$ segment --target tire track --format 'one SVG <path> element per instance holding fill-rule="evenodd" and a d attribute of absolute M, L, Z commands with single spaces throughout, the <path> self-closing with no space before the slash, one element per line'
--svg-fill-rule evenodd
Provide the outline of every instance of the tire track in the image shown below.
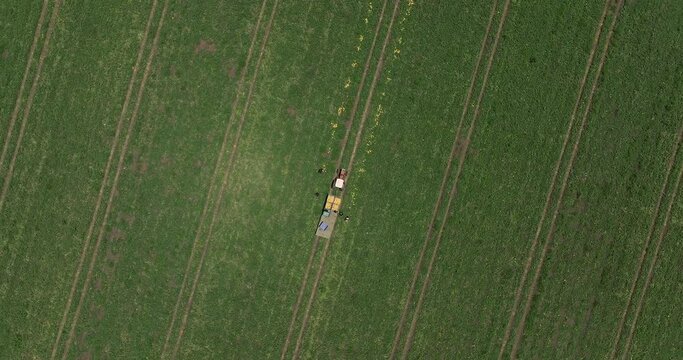
<path fill-rule="evenodd" d="M 407 317 L 407 314 L 414 295 L 416 286 L 428 244 L 432 234 L 438 213 L 440 209 L 448 177 L 450 173 L 453 161 L 457 152 L 459 143 L 458 141 L 469 106 L 480 67 L 486 47 L 498 4 L 498 0 L 494 0 L 492 6 L 485 32 L 471 77 L 470 85 L 467 92 L 460 119 L 457 126 L 451 150 L 444 173 L 437 198 L 432 215 L 422 247 L 420 251 L 411 282 L 392 345 L 391 351 L 389 355 L 389 359 L 394 359 L 396 355 Z"/>
<path fill-rule="evenodd" d="M 381 75 L 385 59 L 386 49 L 391 37 L 393 25 L 398 14 L 398 11 L 401 0 L 395 0 L 393 12 L 391 17 L 375 71 L 366 100 L 354 143 L 347 168 L 348 173 L 347 184 L 351 175 L 356 154 L 360 144 L 363 131 L 369 113 L 373 95 L 378 81 Z M 293 359 L 298 359 L 307 324 L 310 317 L 310 311 L 316 295 L 318 286 L 324 269 L 324 264 L 329 251 L 329 245 L 332 239 L 328 239 L 325 245 L 311 293 L 307 305 L 304 315 L 302 324 L 296 344 L 293 356 Z M 343 198 L 343 192 L 340 198 Z"/>
<path fill-rule="evenodd" d="M 4 140 L 2 152 L 0 155 L 0 171 L 3 168 L 11 136 L 14 130 L 15 123 L 17 119 L 23 96 L 31 65 L 33 61 L 36 48 L 39 41 L 42 30 L 47 13 L 47 11 L 49 0 L 43 0 L 43 3 L 38 21 L 34 33 L 33 41 L 29 51 L 26 64 L 25 69 L 15 103 L 15 105 L 10 117 L 8 127 L 7 134 Z"/>
<path fill-rule="evenodd" d="M 662 203 L 667 192 L 669 184 L 670 176 L 675 164 L 675 160 L 679 151 L 680 145 L 683 138 L 683 123 L 678 132 L 676 143 L 675 143 L 667 166 L 667 170 L 663 184 L 659 195 L 657 201 L 646 239 L 641 252 L 636 270 L 634 274 L 626 304 L 618 325 L 615 338 L 609 358 L 616 359 L 618 348 L 627 317 L 631 307 L 632 301 L 642 270 L 652 238 L 654 234 Z M 669 214 L 667 213 L 662 233 L 664 233 L 668 222 Z M 656 251 L 653 265 L 656 261 L 658 251 Z M 674 191 L 677 191 L 678 185 L 677 183 Z M 648 286 L 644 286 L 643 294 Z M 629 351 L 624 351 L 625 356 Z M 631 345 L 624 345 L 628 348 Z M 635 321 L 633 326 L 635 327 Z"/>
<path fill-rule="evenodd" d="M 92 275 L 97 258 L 104 232 L 117 190 L 119 178 L 124 163 L 125 157 L 132 133 L 134 127 L 136 122 L 145 86 L 152 68 L 152 63 L 158 50 L 158 45 L 168 7 L 168 0 L 165 0 L 150 52 L 137 95 L 135 104 L 119 158 L 110 193 L 98 232 L 98 236 L 96 241 L 86 277 L 82 288 L 80 297 L 74 314 L 72 323 L 63 353 L 62 360 L 66 359 L 74 339 L 75 331 L 79 318 L 81 309 L 92 279 Z"/>
<path fill-rule="evenodd" d="M 350 113 L 349 124 L 346 128 L 345 134 L 341 142 L 342 146 L 335 166 L 336 169 L 340 168 L 343 157 L 348 141 L 350 133 L 360 101 L 361 94 L 363 89 L 370 66 L 371 60 L 373 56 L 376 43 L 383 20 L 388 0 L 384 0 L 377 24 L 362 74 Z M 302 281 L 293 310 L 287 335 L 281 353 L 281 360 L 285 358 L 290 344 L 299 310 L 303 297 L 310 272 L 312 268 L 312 262 L 320 242 L 321 238 L 316 236 L 309 256 L 309 260 L 306 267 Z"/>
<path fill-rule="evenodd" d="M 182 297 L 185 291 L 190 270 L 196 253 L 196 249 L 200 239 L 200 235 L 208 212 L 211 195 L 214 191 L 216 184 L 215 184 L 225 152 L 227 146 L 229 134 L 235 119 L 237 108 L 244 84 L 258 34 L 267 1 L 268 0 L 262 0 L 261 5 L 255 26 L 252 35 L 250 46 L 248 50 L 244 65 L 241 71 L 234 99 L 231 106 L 231 114 L 226 125 L 222 142 L 214 168 L 209 187 L 202 212 L 200 216 L 199 223 L 191 249 L 190 256 L 187 263 L 183 278 L 165 338 L 165 340 L 160 357 L 163 358 L 168 350 L 169 343 L 175 324 Z"/>
<path fill-rule="evenodd" d="M 187 324 L 195 293 L 199 280 L 210 242 L 214 225 L 220 209 L 220 205 L 234 162 L 238 148 L 242 130 L 251 101 L 262 58 L 268 41 L 272 25 L 274 21 L 279 0 L 275 0 L 268 23 L 265 29 L 262 43 L 255 67 L 254 73 L 251 80 L 245 104 L 233 143 L 227 167 L 223 177 L 214 209 L 203 250 L 201 255 L 185 310 L 179 331 L 171 358 L 175 359 L 181 343 Z"/>
<path fill-rule="evenodd" d="M 673 206 L 677 197 L 680 186 L 681 180 L 683 176 L 683 166 L 681 166 L 677 178 L 673 194 L 666 213 L 665 220 L 656 245 L 654 256 L 649 268 L 647 276 L 635 313 L 633 322 L 631 326 L 622 357 L 623 360 L 627 359 L 629 354 L 636 328 L 644 303 L 647 292 L 653 278 L 655 268 L 661 249 L 662 243 L 668 231 L 669 223 L 671 217 Z"/>
<path fill-rule="evenodd" d="M 293 309 L 293 313 L 290 322 L 286 339 L 282 350 L 280 359 L 283 360 L 285 359 L 288 348 L 291 341 L 291 337 L 293 333 L 296 318 L 303 296 L 310 273 L 315 255 L 319 246 L 320 241 L 320 237 L 316 236 L 313 243 L 309 256 L 306 267 L 303 279 L 297 296 L 297 300 Z"/>
<path fill-rule="evenodd" d="M 83 246 L 78 264 L 71 286 L 71 290 L 67 299 L 57 333 L 57 336 L 51 350 L 50 359 L 54 359 L 57 353 L 57 348 L 62 335 L 73 299 L 85 260 L 85 256 L 87 252 L 95 225 L 104 193 L 114 155 L 119 139 L 125 115 L 128 110 L 131 95 L 133 92 L 133 86 L 142 61 L 142 54 L 147 43 L 147 39 L 157 5 L 157 0 L 155 0 L 150 11 L 137 55 L 136 59 L 123 103 L 118 123 L 105 168 L 104 173 L 95 205 Z"/>
<path fill-rule="evenodd" d="M 304 315 L 302 326 L 298 335 L 293 354 L 292 359 L 298 359 L 300 352 L 303 340 L 303 336 L 310 312 L 314 298 L 318 288 L 320 279 L 321 279 L 323 271 L 326 258 L 329 253 L 330 238 L 325 243 L 316 275 L 310 295 L 307 304 Z"/>
<path fill-rule="evenodd" d="M 63 314 L 58 329 L 56 338 L 51 351 L 51 359 L 55 358 L 57 349 L 62 335 L 75 293 L 90 242 L 101 204 L 115 152 L 128 108 L 134 85 L 143 55 L 151 25 L 158 1 L 154 0 L 148 18 L 131 76 L 122 108 L 106 165 L 102 181 L 89 227 L 86 236 L 79 261 L 74 276 Z"/>
<path fill-rule="evenodd" d="M 480 106 L 484 96 L 488 80 L 498 46 L 507 16 L 511 0 L 506 0 L 502 12 L 500 21 L 488 60 L 485 72 L 483 76 L 482 83 L 475 107 L 471 124 L 468 131 L 463 150 L 461 151 L 457 170 L 453 184 L 450 191 L 444 217 L 440 227 L 425 278 L 421 290 L 402 354 L 402 359 L 407 359 L 409 353 L 411 349 L 419 316 L 430 280 L 431 274 L 438 252 L 442 238 L 443 231 L 448 218 L 452 201 L 457 191 L 457 187 L 462 171 L 468 148 L 471 142 L 471 138 L 474 131 L 480 110 Z"/>
<path fill-rule="evenodd" d="M 575 122 L 576 117 L 581 101 L 588 76 L 594 60 L 596 51 L 598 47 L 604 24 L 609 8 L 610 0 L 606 0 L 595 34 L 583 76 L 580 82 L 575 104 L 573 108 L 568 126 L 549 186 L 543 210 L 541 214 L 522 274 L 520 282 L 515 292 L 515 297 L 513 307 L 511 311 L 500 348 L 498 358 L 500 360 L 502 359 L 510 337 L 515 318 L 521 302 L 522 292 L 524 287 L 535 256 L 543 225 L 547 215 L 555 189 L 560 169 Z"/>
<path fill-rule="evenodd" d="M 376 41 L 379 35 L 385 12 L 388 0 L 384 0 L 383 4 L 374 33 L 372 42 L 364 65 L 364 69 L 352 107 L 349 120 L 350 125 L 346 127 L 345 135 L 342 140 L 342 145 L 338 159 L 336 163 L 336 168 L 340 168 L 353 124 L 359 106 L 361 94 L 363 89 L 370 66 L 376 44 Z"/>
<path fill-rule="evenodd" d="M 557 204 L 552 217 L 548 234 L 546 237 L 545 244 L 527 297 L 525 306 L 520 323 L 517 329 L 510 357 L 516 359 L 524 332 L 527 317 L 528 317 L 544 263 L 552 242 L 552 237 L 556 227 L 556 223 L 559 212 L 574 162 L 578 153 L 579 146 L 584 129 L 585 130 L 589 113 L 591 109 L 593 98 L 599 82 L 612 38 L 620 12 L 624 0 L 619 0 L 616 7 L 605 42 L 605 45 L 596 71 L 595 76 L 587 101 L 581 124 L 578 130 L 577 137 L 563 179 L 558 197 Z"/>
<path fill-rule="evenodd" d="M 50 40 L 51 40 L 62 3 L 62 0 L 56 0 L 42 47 L 33 81 L 29 92 L 24 111 L 13 154 L 9 164 L 8 169 L 3 182 L 3 186 L 0 192 L 0 212 L 2 212 L 3 207 L 10 184 L 13 174 L 14 168 L 21 146 L 25 132 L 25 128 L 29 117 L 34 98 L 36 94 L 44 62 L 48 54 Z M 8 136 L 3 147 L 3 153 L 1 154 L 0 165 L 3 165 L 4 159 L 6 155 L 6 148 L 9 143 L 9 131 Z M 10 129 L 14 127 L 16 115 L 10 121 Z M 30 67 L 30 59 L 26 67 Z M 32 44 L 32 50 L 35 50 L 34 44 Z"/>

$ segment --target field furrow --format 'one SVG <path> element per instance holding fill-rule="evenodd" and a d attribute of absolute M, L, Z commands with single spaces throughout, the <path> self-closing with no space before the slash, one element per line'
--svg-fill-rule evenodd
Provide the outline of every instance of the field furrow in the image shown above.
<path fill-rule="evenodd" d="M 203 1 L 159 0 L 108 2 L 50 0 L 4 0 L 0 6 L 0 359 L 418 359 L 447 358 L 672 359 L 680 357 L 683 302 L 681 182 L 683 178 L 683 6 L 676 0 L 521 1 L 515 0 Z M 342 201 L 331 238 L 315 236 L 329 193 Z M 332 187 L 340 167 L 347 170 L 343 189 Z"/>

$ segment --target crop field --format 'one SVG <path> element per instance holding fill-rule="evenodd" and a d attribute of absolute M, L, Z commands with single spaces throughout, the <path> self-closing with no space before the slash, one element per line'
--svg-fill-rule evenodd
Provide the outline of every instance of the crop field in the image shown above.
<path fill-rule="evenodd" d="M 208 1 L 166 0 L 126 1 L 5 0 L 0 7 L 0 359 L 683 359 L 683 2 L 672 0 L 522 1 L 518 0 Z M 343 202 L 330 239 L 316 236 L 327 194 L 335 191 Z M 342 191 L 330 187 L 342 167 L 349 173 Z"/>

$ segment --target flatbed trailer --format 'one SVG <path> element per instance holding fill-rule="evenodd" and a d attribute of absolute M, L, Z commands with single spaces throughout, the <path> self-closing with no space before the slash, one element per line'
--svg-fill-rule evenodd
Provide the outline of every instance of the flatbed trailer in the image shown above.
<path fill-rule="evenodd" d="M 335 196 L 329 193 L 326 198 L 324 207 L 320 217 L 316 231 L 316 235 L 322 237 L 330 239 L 339 214 L 339 210 L 341 205 L 341 197 Z"/>
<path fill-rule="evenodd" d="M 316 232 L 316 236 L 319 236 L 325 238 L 330 239 L 335 225 L 338 217 L 338 213 L 330 211 L 326 213 L 325 212 L 321 215 Z"/>

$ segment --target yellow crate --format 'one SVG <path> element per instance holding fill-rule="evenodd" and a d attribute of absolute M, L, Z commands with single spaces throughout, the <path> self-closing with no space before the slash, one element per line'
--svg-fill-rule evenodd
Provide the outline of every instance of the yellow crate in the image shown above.
<path fill-rule="evenodd" d="M 341 204 L 341 198 L 332 195 L 328 195 L 328 196 L 326 200 L 325 209 L 331 210 L 336 212 L 340 210 L 339 209 Z"/>

